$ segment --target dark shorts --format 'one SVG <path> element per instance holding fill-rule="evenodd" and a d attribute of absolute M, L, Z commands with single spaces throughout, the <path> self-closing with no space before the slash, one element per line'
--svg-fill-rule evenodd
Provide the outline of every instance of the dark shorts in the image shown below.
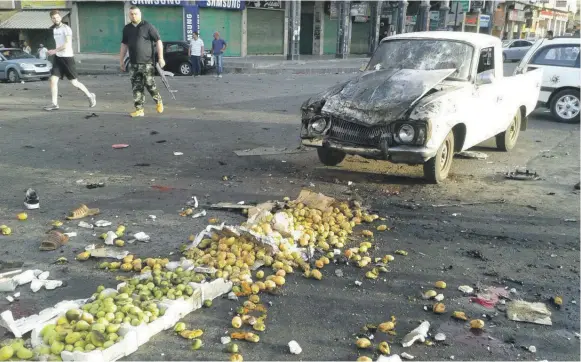
<path fill-rule="evenodd" d="M 51 71 L 51 75 L 58 77 L 63 80 L 65 76 L 69 80 L 77 79 L 78 77 L 74 57 L 59 57 L 55 55 L 53 61 L 53 66 Z"/>

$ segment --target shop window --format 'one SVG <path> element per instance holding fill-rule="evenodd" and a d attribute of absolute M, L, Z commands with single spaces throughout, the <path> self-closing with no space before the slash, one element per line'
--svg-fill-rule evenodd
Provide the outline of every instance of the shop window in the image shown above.
<path fill-rule="evenodd" d="M 564 67 L 579 67 L 579 56 L 580 50 L 578 45 L 568 44 L 561 44 L 563 45 L 548 46 L 543 48 L 535 54 L 531 64 Z"/>

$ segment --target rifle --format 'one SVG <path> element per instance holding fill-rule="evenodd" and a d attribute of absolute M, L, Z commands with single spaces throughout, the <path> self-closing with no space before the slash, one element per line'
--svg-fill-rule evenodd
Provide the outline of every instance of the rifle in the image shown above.
<path fill-rule="evenodd" d="M 156 68 L 161 78 L 163 83 L 174 100 L 176 100 L 174 93 L 178 91 L 176 90 L 172 90 L 169 85 L 169 83 L 162 68 L 160 66 L 158 62 L 156 62 Z"/>

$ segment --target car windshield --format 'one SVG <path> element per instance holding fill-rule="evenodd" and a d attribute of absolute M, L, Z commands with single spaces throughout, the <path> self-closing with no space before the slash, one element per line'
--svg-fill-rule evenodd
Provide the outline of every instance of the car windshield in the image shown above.
<path fill-rule="evenodd" d="M 367 70 L 396 69 L 432 70 L 447 69 L 457 69 L 449 78 L 460 80 L 469 80 L 470 70 L 473 54 L 473 47 L 467 44 L 461 42 L 448 40 L 426 39 L 406 39 L 402 40 L 392 40 L 383 42 L 374 54 L 368 65 Z"/>
<path fill-rule="evenodd" d="M 0 52 L 7 60 L 24 59 L 35 58 L 35 57 L 19 49 L 4 49 L 6 50 L 1 50 Z"/>

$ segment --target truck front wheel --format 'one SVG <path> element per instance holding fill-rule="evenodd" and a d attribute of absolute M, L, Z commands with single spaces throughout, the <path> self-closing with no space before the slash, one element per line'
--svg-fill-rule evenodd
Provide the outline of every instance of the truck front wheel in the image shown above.
<path fill-rule="evenodd" d="M 454 135 L 452 130 L 445 139 L 434 157 L 424 163 L 423 168 L 426 180 L 434 184 L 440 184 L 447 178 L 452 164 L 454 152 Z"/>
<path fill-rule="evenodd" d="M 521 123 L 521 117 L 522 117 L 520 109 L 517 110 L 515 115 L 507 130 L 497 135 L 496 136 L 496 144 L 498 149 L 502 151 L 507 152 L 513 149 L 517 142 L 520 133 Z"/>
<path fill-rule="evenodd" d="M 329 166 L 335 166 L 339 164 L 343 161 L 346 156 L 344 152 L 337 150 L 327 148 L 319 147 L 317 150 L 318 158 L 324 165 Z"/>

